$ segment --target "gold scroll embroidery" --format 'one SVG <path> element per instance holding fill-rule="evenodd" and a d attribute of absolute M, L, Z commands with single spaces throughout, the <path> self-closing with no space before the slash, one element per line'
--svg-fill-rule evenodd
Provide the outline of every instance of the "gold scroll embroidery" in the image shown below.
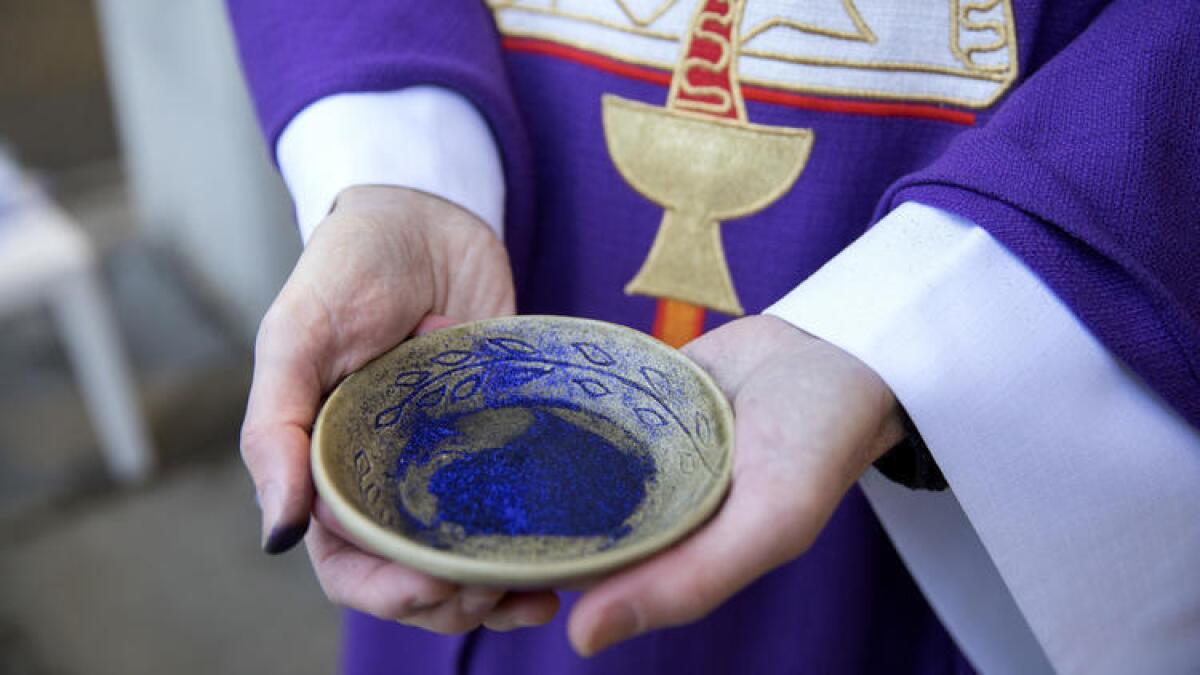
<path fill-rule="evenodd" d="M 960 0 L 951 0 L 951 50 L 959 61 L 972 71 L 995 72 L 1004 72 L 1009 69 L 1009 63 L 987 65 L 978 63 L 975 59 L 975 54 L 994 53 L 1004 49 L 1009 49 L 1009 60 L 1014 71 L 1016 60 L 1015 39 L 1009 27 L 1013 25 L 1012 9 L 1010 3 L 1004 2 L 1005 21 L 974 19 L 972 15 L 989 13 L 1001 4 L 1001 0 L 964 1 Z M 963 47 L 962 36 L 964 32 L 971 33 L 992 33 L 994 37 L 991 42 Z"/>

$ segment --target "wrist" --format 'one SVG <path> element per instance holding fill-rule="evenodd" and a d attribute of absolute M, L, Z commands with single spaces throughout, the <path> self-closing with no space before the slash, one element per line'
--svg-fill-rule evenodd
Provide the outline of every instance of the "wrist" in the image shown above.
<path fill-rule="evenodd" d="M 813 363 L 828 364 L 836 379 L 829 379 L 829 386 L 845 386 L 855 388 L 865 400 L 875 422 L 874 431 L 865 441 L 854 472 L 854 479 L 892 448 L 901 443 L 908 434 L 903 410 L 890 388 L 878 373 L 854 355 L 775 316 L 763 315 L 746 319 L 761 322 L 764 330 L 771 334 L 771 342 L 776 347 L 760 352 L 760 367 L 768 367 L 782 353 L 790 352 Z"/>
<path fill-rule="evenodd" d="M 506 314 L 514 312 L 512 280 L 505 246 L 495 231 L 471 212 L 438 196 L 411 188 L 379 185 L 360 185 L 343 189 L 337 197 L 333 211 L 315 231 L 309 246 L 323 242 L 320 248 L 332 250 L 344 245 L 360 250 L 371 249 L 366 255 L 385 258 L 388 265 L 408 278 L 412 288 L 429 291 L 429 309 L 462 320 Z M 343 261 L 337 264 L 346 265 L 344 255 L 334 253 Z"/>
<path fill-rule="evenodd" d="M 400 214 L 406 214 L 414 211 L 421 212 L 427 210 L 429 200 L 442 201 L 432 195 L 410 188 L 391 185 L 354 185 L 341 190 L 335 198 L 331 214 L 348 215 L 363 217 L 388 217 L 394 219 Z"/>

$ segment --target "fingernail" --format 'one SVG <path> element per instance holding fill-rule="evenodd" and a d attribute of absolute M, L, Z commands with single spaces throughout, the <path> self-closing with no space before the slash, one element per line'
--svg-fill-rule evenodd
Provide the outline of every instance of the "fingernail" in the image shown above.
<path fill-rule="evenodd" d="M 532 617 L 517 613 L 494 614 L 490 616 L 485 624 L 490 629 L 499 632 L 507 632 L 519 629 L 536 627 L 546 624 L 545 620 L 540 621 Z"/>
<path fill-rule="evenodd" d="M 304 537 L 308 525 L 307 521 L 302 523 L 296 523 L 278 526 L 270 530 L 263 543 L 262 547 L 264 552 L 271 555 L 278 555 L 291 549 Z"/>
<path fill-rule="evenodd" d="M 282 514 L 282 494 L 274 483 L 267 483 L 258 491 L 257 496 L 262 513 L 262 525 L 263 531 L 261 545 L 264 552 L 273 555 L 283 553 L 290 549 L 303 538 L 308 524 L 306 518 L 303 522 L 295 523 L 281 522 Z"/>
<path fill-rule="evenodd" d="M 484 623 L 484 627 L 494 632 L 504 633 L 513 631 L 523 627 L 516 623 L 508 620 L 500 620 L 490 619 Z"/>
<path fill-rule="evenodd" d="M 443 604 L 445 600 L 440 599 L 436 600 L 417 600 L 407 607 L 404 615 L 409 616 L 437 608 Z"/>
<path fill-rule="evenodd" d="M 487 618 L 486 626 L 494 631 L 505 633 L 511 631 L 515 631 L 519 628 L 534 628 L 540 626 L 545 626 L 547 620 L 525 615 L 519 612 L 516 613 L 493 615 Z"/>
<path fill-rule="evenodd" d="M 589 657 L 617 643 L 635 636 L 639 630 L 639 623 L 637 615 L 629 605 L 619 604 L 611 607 L 605 613 L 590 644 L 584 647 L 582 651 L 582 656 Z"/>

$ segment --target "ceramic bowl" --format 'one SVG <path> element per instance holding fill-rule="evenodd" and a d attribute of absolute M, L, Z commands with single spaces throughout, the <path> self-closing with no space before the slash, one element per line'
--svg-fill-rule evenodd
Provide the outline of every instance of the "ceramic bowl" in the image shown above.
<path fill-rule="evenodd" d="M 730 482 L 733 423 L 728 403 L 707 374 L 676 350 L 640 332 L 604 322 L 552 316 L 524 316 L 463 324 L 408 340 L 347 378 L 324 403 L 313 432 L 312 465 L 316 488 L 345 529 L 365 548 L 436 576 L 465 583 L 516 588 L 542 588 L 597 577 L 668 546 L 702 523 L 717 508 Z"/>

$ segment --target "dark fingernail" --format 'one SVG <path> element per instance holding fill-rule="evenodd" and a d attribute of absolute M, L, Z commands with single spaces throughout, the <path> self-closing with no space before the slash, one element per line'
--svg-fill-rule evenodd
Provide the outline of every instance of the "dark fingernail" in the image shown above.
<path fill-rule="evenodd" d="M 286 552 L 295 546 L 304 536 L 309 523 L 305 522 L 277 526 L 271 530 L 262 545 L 263 551 L 268 554 L 277 555 Z"/>

